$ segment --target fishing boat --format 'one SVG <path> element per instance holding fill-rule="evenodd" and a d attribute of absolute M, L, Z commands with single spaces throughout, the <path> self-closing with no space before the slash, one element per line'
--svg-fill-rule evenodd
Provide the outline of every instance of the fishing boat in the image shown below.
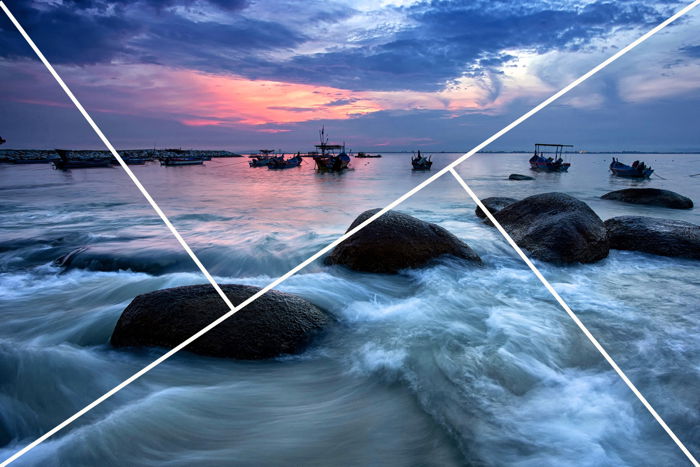
<path fill-rule="evenodd" d="M 644 162 L 636 161 L 635 160 L 631 166 L 620 162 L 614 156 L 609 167 L 612 175 L 619 177 L 626 178 L 644 179 L 650 177 L 654 171 L 651 167 L 647 166 Z"/>
<path fill-rule="evenodd" d="M 250 155 L 251 160 L 249 162 L 249 167 L 259 167 L 268 166 L 268 165 L 273 157 L 274 150 L 261 149 L 258 155 Z"/>
<path fill-rule="evenodd" d="M 572 148 L 572 145 L 538 143 L 536 143 L 535 146 L 535 150 L 534 154 L 529 160 L 531 170 L 547 172 L 566 172 L 572 164 L 569 162 L 565 162 L 563 158 L 564 148 Z"/>
<path fill-rule="evenodd" d="M 72 157 L 74 152 L 69 150 L 55 149 L 56 153 L 59 155 L 59 159 L 54 159 L 51 161 L 56 169 L 63 170 L 85 168 L 104 168 L 106 167 L 111 168 L 110 158 L 80 158 Z"/>
<path fill-rule="evenodd" d="M 380 154 L 371 154 L 363 152 L 358 152 L 356 156 L 354 157 L 359 158 L 380 158 L 383 156 Z"/>
<path fill-rule="evenodd" d="M 197 165 L 203 165 L 204 159 L 200 157 L 196 156 L 180 156 L 174 157 L 162 158 L 160 161 L 162 166 L 174 166 Z"/>
<path fill-rule="evenodd" d="M 329 144 L 328 140 L 325 136 L 325 126 L 319 132 L 321 144 L 315 145 L 319 152 L 318 154 L 313 156 L 313 161 L 314 159 L 318 171 L 326 172 L 330 171 L 335 172 L 339 172 L 345 169 L 349 168 L 350 158 L 345 151 L 345 145 Z M 336 154 L 335 151 L 341 151 Z"/>
<path fill-rule="evenodd" d="M 413 170 L 430 170 L 433 162 L 430 155 L 427 159 L 425 156 L 422 156 L 420 150 L 411 158 Z"/>
<path fill-rule="evenodd" d="M 300 154 L 297 155 L 289 159 L 284 160 L 284 155 L 277 156 L 272 158 L 267 165 L 268 169 L 284 169 L 296 167 L 300 166 L 303 160 Z"/>

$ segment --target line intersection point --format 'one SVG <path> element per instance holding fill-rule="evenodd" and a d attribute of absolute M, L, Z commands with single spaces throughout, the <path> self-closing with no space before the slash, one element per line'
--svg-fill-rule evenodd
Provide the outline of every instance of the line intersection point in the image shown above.
<path fill-rule="evenodd" d="M 8 8 L 2 0 L 0 7 L 20 33 L 25 40 L 127 174 L 229 308 L 228 312 L 198 332 L 140 370 L 2 462 L 0 467 L 5 467 L 25 454 L 160 364 L 261 296 L 324 255 L 336 246 L 447 173 L 455 175 L 454 168 L 569 92 L 594 75 L 689 12 L 700 4 L 700 0 L 695 0 L 566 86 L 458 158 L 436 173 L 383 208 L 375 214 L 275 280 L 238 305 L 234 306 L 158 205 L 131 170 L 107 138 Z M 625 382 L 694 464 L 699 465 L 647 402 L 602 348 L 598 348 Z M 598 343 L 582 324 L 578 325 L 594 344 Z M 560 304 L 569 312 L 565 303 L 562 299 Z M 569 315 L 579 324 L 572 311 Z M 557 294 L 552 288 L 549 293 Z"/>

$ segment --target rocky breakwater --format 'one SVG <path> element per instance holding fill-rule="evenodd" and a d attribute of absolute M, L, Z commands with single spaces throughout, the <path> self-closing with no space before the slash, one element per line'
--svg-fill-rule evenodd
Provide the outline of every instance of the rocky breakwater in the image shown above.
<path fill-rule="evenodd" d="M 328 315 L 316 306 L 297 296 L 272 290 L 261 296 L 188 346 L 185 350 L 208 356 L 250 360 L 267 359 L 286 354 L 295 354 L 304 350 L 329 321 Z M 122 313 L 111 336 L 111 344 L 116 347 L 133 347 L 152 346 L 173 348 L 225 314 L 230 310 L 210 284 L 205 284 L 164 289 L 137 296 Z M 234 305 L 238 305 L 259 291 L 258 287 L 239 285 L 222 285 L 221 288 Z"/>
<path fill-rule="evenodd" d="M 243 157 L 239 154 L 228 151 L 216 150 L 176 150 L 166 149 L 162 150 L 144 149 L 118 150 L 121 157 L 127 160 L 132 159 L 155 160 L 161 158 L 176 157 L 184 155 L 215 158 L 220 157 Z M 54 150 L 12 149 L 4 149 L 0 151 L 0 162 L 5 162 L 21 164 L 30 163 L 48 163 L 56 159 L 60 159 L 58 152 Z M 110 151 L 104 150 L 66 150 L 65 154 L 72 160 L 111 160 L 116 163 Z"/>
<path fill-rule="evenodd" d="M 49 163 L 51 159 L 60 157 L 54 150 L 32 150 L 10 149 L 4 149 L 0 151 L 0 162 L 17 163 Z"/>
<path fill-rule="evenodd" d="M 404 269 L 423 267 L 439 257 L 450 256 L 481 265 L 481 259 L 469 246 L 445 229 L 435 224 L 426 222 L 399 211 L 389 211 L 337 246 L 325 259 L 325 263 L 331 265 L 340 265 L 359 271 L 377 273 L 396 273 Z M 378 212 L 379 208 L 362 212 L 347 230 L 351 230 Z"/>

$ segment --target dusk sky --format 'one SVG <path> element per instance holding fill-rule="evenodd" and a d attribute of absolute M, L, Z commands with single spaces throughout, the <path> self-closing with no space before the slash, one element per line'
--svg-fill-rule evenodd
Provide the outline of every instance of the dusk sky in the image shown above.
<path fill-rule="evenodd" d="M 76 0 L 25 1 L 5 0 L 7 4 L 117 148 L 171 147 L 216 148 L 243 151 L 266 147 L 310 151 L 323 124 L 334 142 L 344 141 L 354 150 L 443 150 L 466 151 L 688 3 L 669 1 L 418 1 L 404 0 L 316 1 L 174 0 L 140 1 Z M 495 150 L 528 149 L 537 141 L 569 143 L 582 150 L 700 151 L 700 33 L 700 11 L 694 11 L 489 148 Z M 0 133 L 9 148 L 101 148 L 101 144 L 3 13 L 0 17 Z"/>

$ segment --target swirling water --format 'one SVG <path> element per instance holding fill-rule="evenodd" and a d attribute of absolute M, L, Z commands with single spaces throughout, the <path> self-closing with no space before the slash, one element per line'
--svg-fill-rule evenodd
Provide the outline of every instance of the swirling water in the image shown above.
<path fill-rule="evenodd" d="M 22 465 L 683 465 L 683 455 L 499 235 L 473 216 L 473 204 L 449 174 L 401 205 L 400 209 L 445 227 L 469 243 L 486 261 L 480 269 L 445 258 L 426 268 L 394 276 L 360 274 L 315 263 L 278 287 L 306 298 L 329 311 L 337 320 L 305 354 L 260 362 L 242 362 L 178 354 L 19 460 Z M 0 458 L 6 458 L 162 354 L 163 349 L 115 350 L 107 343 L 120 312 L 136 294 L 205 280 L 119 168 L 56 172 L 44 166 L 0 166 L 0 324 Z M 382 207 L 430 175 L 409 171 L 407 155 L 388 155 L 381 159 L 352 161 L 355 169 L 342 174 L 315 174 L 308 163 L 286 171 L 251 170 L 244 159 L 214 160 L 201 167 L 165 168 L 153 164 L 132 168 L 219 282 L 265 285 L 335 239 L 363 209 Z M 692 452 L 700 454 L 698 331 L 700 284 L 696 262 L 613 250 L 610 257 L 596 264 L 562 267 L 538 263 L 539 267 Z M 564 191 L 585 200 L 603 219 L 622 214 L 650 215 L 699 222 L 697 210 L 677 211 L 599 200 L 601 193 L 641 183 L 611 178 L 605 173 L 609 155 L 575 156 L 570 174 L 538 174 L 534 182 L 509 182 L 508 173 L 525 171 L 527 155 L 478 154 L 458 168 L 479 196 L 522 196 L 547 191 Z M 640 185 L 669 188 L 697 199 L 698 155 L 641 155 L 661 176 Z M 91 247 L 67 271 L 51 264 L 55 259 L 85 245 Z M 436 154 L 433 173 L 457 155 Z"/>

